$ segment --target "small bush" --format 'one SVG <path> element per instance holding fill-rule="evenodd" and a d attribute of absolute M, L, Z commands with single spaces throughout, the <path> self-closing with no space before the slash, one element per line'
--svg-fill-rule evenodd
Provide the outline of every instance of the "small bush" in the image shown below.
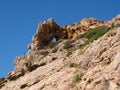
<path fill-rule="evenodd" d="M 20 86 L 22 87 L 19 88 L 23 89 L 28 86 L 27 83 Z"/>
<path fill-rule="evenodd" d="M 24 70 L 20 70 L 22 71 L 17 75 L 11 76 L 7 78 L 11 81 L 14 81 L 21 77 L 22 75 L 23 77 L 25 73 Z"/>
<path fill-rule="evenodd" d="M 70 68 L 77 66 L 77 64 L 75 63 L 71 63 L 73 62 L 69 63 L 69 67 L 72 67 Z"/>
<path fill-rule="evenodd" d="M 88 39 L 94 36 L 95 35 L 99 37 L 100 36 L 104 34 L 108 31 L 109 28 L 106 26 L 98 26 L 98 27 L 90 29 L 84 34 L 84 37 L 88 38 Z"/>
<path fill-rule="evenodd" d="M 74 42 L 69 40 L 65 42 L 63 47 L 64 49 L 68 49 L 73 47 L 73 45 L 70 45 Z"/>
<path fill-rule="evenodd" d="M 82 75 L 80 74 L 76 74 L 73 79 L 74 84 L 75 83 L 80 81 L 82 77 Z"/>
<path fill-rule="evenodd" d="M 84 34 L 83 33 L 83 37 L 87 38 L 87 40 L 84 44 L 80 45 L 80 49 L 81 48 L 87 45 L 95 40 L 96 40 L 100 37 L 104 35 L 104 34 L 108 32 L 109 28 L 106 26 L 98 26 L 98 27 L 90 29 Z"/>

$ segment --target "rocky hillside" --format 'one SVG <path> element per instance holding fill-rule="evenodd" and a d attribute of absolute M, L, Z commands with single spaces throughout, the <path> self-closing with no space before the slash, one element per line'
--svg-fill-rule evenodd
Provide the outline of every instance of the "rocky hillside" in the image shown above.
<path fill-rule="evenodd" d="M 111 20 L 105 21 L 101 21 L 94 18 L 86 18 L 78 22 L 71 25 L 66 25 L 62 27 L 60 26 L 51 18 L 39 24 L 36 32 L 32 39 L 32 43 L 28 45 L 29 51 L 22 56 L 20 56 L 16 57 L 15 62 L 14 61 L 15 66 L 14 70 L 9 73 L 6 77 L 0 79 L 0 90 L 120 90 L 120 36 L 120 15 L 117 16 Z"/>

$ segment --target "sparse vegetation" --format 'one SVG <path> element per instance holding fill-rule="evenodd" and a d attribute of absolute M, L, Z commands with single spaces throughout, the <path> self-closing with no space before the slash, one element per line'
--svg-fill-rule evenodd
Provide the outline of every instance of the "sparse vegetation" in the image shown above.
<path fill-rule="evenodd" d="M 41 50 L 40 55 L 43 55 L 43 58 L 47 56 L 49 53 L 48 51 L 42 51 Z"/>
<path fill-rule="evenodd" d="M 52 51 L 52 53 L 56 53 L 58 51 L 58 47 L 55 47 Z"/>
<path fill-rule="evenodd" d="M 53 48 L 57 45 L 56 44 L 55 42 L 52 42 L 47 46 L 52 49 Z"/>
<path fill-rule="evenodd" d="M 76 36 L 75 40 L 77 40 L 84 37 L 84 36 L 85 35 L 81 34 L 77 36 Z"/>
<path fill-rule="evenodd" d="M 110 27 L 105 26 L 98 26 L 98 27 L 91 29 L 89 29 L 84 35 L 83 33 L 83 37 L 87 38 L 87 40 L 84 44 L 80 45 L 80 49 L 81 48 L 87 45 L 91 42 L 93 42 L 93 41 L 98 39 L 98 38 L 102 36 L 107 32 L 108 32 L 109 28 Z"/>
<path fill-rule="evenodd" d="M 22 75 L 23 77 L 25 73 L 26 72 L 22 69 L 20 73 L 16 75 L 8 77 L 8 78 L 10 81 L 14 81 L 21 77 Z"/>
<path fill-rule="evenodd" d="M 65 62 L 64 65 L 65 66 L 72 68 L 72 67 L 76 67 L 78 65 L 76 63 L 69 61 L 70 62 Z"/>
<path fill-rule="evenodd" d="M 29 72 L 30 72 L 38 68 L 38 67 L 46 65 L 46 63 L 44 62 L 39 65 L 37 64 L 28 66 L 27 69 Z"/>
<path fill-rule="evenodd" d="M 20 88 L 23 89 L 28 86 L 27 83 L 22 85 L 21 84 Z"/>
<path fill-rule="evenodd" d="M 50 42 L 48 46 L 48 48 L 52 48 L 51 49 L 57 46 L 62 40 L 62 39 L 59 40 L 55 42 Z"/>
<path fill-rule="evenodd" d="M 76 67 L 78 65 L 75 63 L 70 62 L 69 65 L 69 67 L 73 68 L 71 67 Z"/>
<path fill-rule="evenodd" d="M 76 83 L 76 82 L 80 82 L 81 78 L 82 78 L 83 74 L 79 73 L 81 74 L 76 74 L 73 78 L 73 82 Z"/>
<path fill-rule="evenodd" d="M 73 83 L 76 83 L 81 81 L 83 76 L 85 75 L 88 69 L 81 67 L 77 66 L 76 70 L 75 71 L 73 79 Z"/>
<path fill-rule="evenodd" d="M 73 47 L 72 43 L 74 42 L 70 40 L 69 40 L 65 42 L 63 48 L 65 49 L 69 49 Z"/>

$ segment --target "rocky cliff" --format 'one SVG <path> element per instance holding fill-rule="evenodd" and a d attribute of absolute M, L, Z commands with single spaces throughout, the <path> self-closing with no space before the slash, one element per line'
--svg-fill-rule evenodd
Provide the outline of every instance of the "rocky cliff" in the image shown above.
<path fill-rule="evenodd" d="M 6 77 L 0 79 L 0 90 L 120 90 L 120 55 L 120 15 L 117 16 L 111 20 L 105 21 L 101 21 L 94 18 L 86 18 L 82 20 L 79 22 L 69 25 L 64 26 L 62 27 L 55 23 L 55 21 L 51 18 L 46 21 L 40 23 L 36 32 L 32 39 L 32 43 L 28 45 L 29 51 L 22 56 L 20 56 L 16 57 L 14 64 L 15 64 L 15 69 L 9 73 Z"/>

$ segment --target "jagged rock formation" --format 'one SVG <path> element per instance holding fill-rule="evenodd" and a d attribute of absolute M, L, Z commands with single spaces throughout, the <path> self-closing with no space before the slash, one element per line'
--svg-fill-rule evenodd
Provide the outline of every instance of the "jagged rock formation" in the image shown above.
<path fill-rule="evenodd" d="M 49 42 L 50 44 L 50 40 L 51 42 L 53 37 L 55 37 L 58 41 L 59 39 L 63 39 L 67 38 L 66 34 L 64 29 L 63 29 L 55 23 L 53 19 L 51 18 L 49 19 L 47 20 L 49 21 L 44 21 L 44 22 L 39 24 L 38 27 L 36 34 L 33 36 L 32 41 L 33 41 L 31 45 L 29 45 L 29 49 L 36 50 L 42 49 L 44 46 L 48 45 Z"/>
<path fill-rule="evenodd" d="M 31 44 L 27 47 L 32 50 L 39 50 L 43 48 L 51 42 L 53 37 L 54 37 L 58 40 L 57 41 L 60 39 L 69 39 L 74 38 L 80 34 L 80 33 L 85 31 L 89 29 L 90 28 L 94 28 L 98 26 L 105 25 L 104 21 L 100 21 L 95 19 L 95 18 L 84 19 L 79 23 L 74 24 L 70 25 L 67 25 L 63 27 L 61 27 L 55 23 L 55 21 L 51 18 L 39 24 L 38 27 L 37 31 L 33 37 L 32 40 L 32 44 Z"/>
<path fill-rule="evenodd" d="M 32 40 L 32 44 L 29 45 L 29 50 L 25 55 L 18 57 L 16 57 L 15 64 L 15 69 L 8 74 L 7 77 L 0 79 L 0 90 L 120 90 L 120 35 L 120 15 L 118 15 L 118 16 L 108 21 L 100 21 L 93 18 L 87 19 L 83 19 L 81 22 L 70 25 L 67 25 L 63 27 L 61 27 L 55 23 L 53 19 L 49 19 L 48 21 L 41 23 L 38 25 L 38 29 Z M 56 43 L 51 43 L 51 39 L 54 37 L 58 38 Z"/>

